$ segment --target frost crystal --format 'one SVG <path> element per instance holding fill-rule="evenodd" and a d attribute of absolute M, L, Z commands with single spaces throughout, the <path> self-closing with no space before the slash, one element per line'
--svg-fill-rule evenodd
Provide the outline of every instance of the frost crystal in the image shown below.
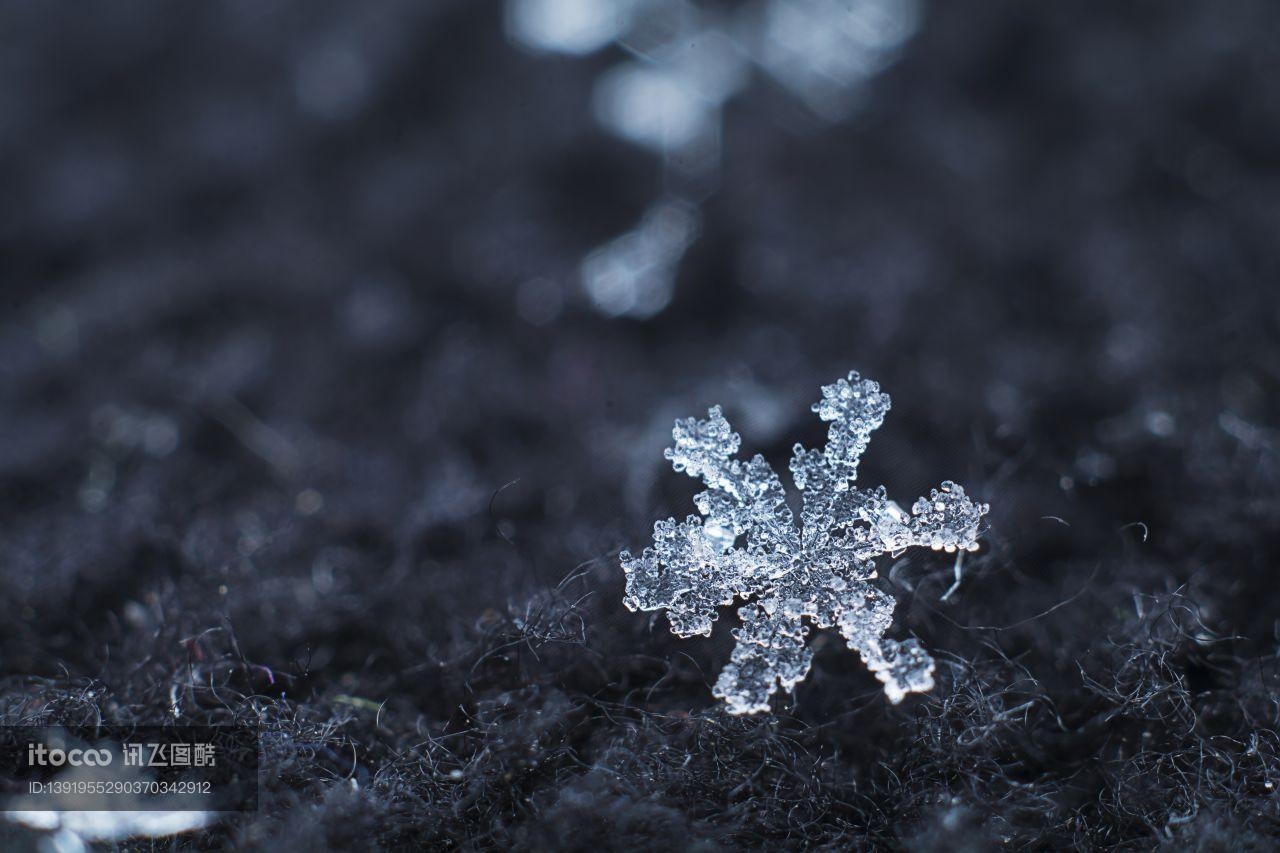
<path fill-rule="evenodd" d="M 826 447 L 819 452 L 795 445 L 790 470 L 804 501 L 798 530 L 778 476 L 760 454 L 745 462 L 736 458 L 741 441 L 715 405 L 705 421 L 692 418 L 677 421 L 673 430 L 674 446 L 664 452 L 674 469 L 703 480 L 708 489 L 694 498 L 700 514 L 678 523 L 674 518 L 655 523 L 653 545 L 636 556 L 625 550 L 620 555 L 626 578 L 625 605 L 632 610 L 666 609 L 672 632 L 679 636 L 710 635 L 718 607 L 743 599 L 732 659 L 719 676 L 713 691 L 735 715 L 766 711 L 775 691 L 791 692 L 807 673 L 813 657 L 805 643 L 810 623 L 820 628 L 837 628 L 882 683 L 890 702 L 897 703 L 909 692 L 929 691 L 933 685 L 934 661 L 915 639 L 897 641 L 883 637 L 891 622 L 896 600 L 873 585 L 876 557 L 919 545 L 949 552 L 976 550 L 980 524 L 989 506 L 971 501 L 961 486 L 948 481 L 915 502 L 909 515 L 887 497 L 883 486 L 867 490 L 855 488 L 858 460 L 891 405 L 876 383 L 853 373 L 822 389 L 823 399 L 811 408 L 830 425 Z"/>

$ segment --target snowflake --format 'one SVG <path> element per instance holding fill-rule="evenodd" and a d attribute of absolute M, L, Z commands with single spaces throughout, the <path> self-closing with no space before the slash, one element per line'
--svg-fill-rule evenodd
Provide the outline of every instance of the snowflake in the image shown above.
<path fill-rule="evenodd" d="M 859 459 L 890 406 L 890 398 L 873 382 L 854 373 L 822 389 L 823 399 L 811 408 L 830 425 L 826 447 L 819 452 L 795 445 L 790 470 L 804 501 L 798 530 L 779 477 L 760 454 L 745 462 L 735 458 L 741 442 L 716 405 L 705 420 L 677 420 L 673 430 L 674 446 L 664 452 L 674 469 L 703 480 L 708 489 L 694 498 L 702 517 L 691 515 L 682 523 L 671 518 L 654 524 L 654 544 L 637 557 L 624 550 L 620 556 L 626 579 L 625 605 L 632 611 L 666 609 L 672 632 L 681 637 L 711 634 L 717 607 L 743 599 L 732 659 L 720 674 L 713 691 L 735 715 L 769 710 L 769 699 L 776 691 L 790 692 L 808 673 L 813 655 L 804 643 L 811 623 L 822 629 L 836 627 L 881 682 L 890 701 L 897 704 L 907 693 L 932 689 L 934 661 L 916 639 L 898 641 L 883 637 L 891 622 L 896 600 L 875 586 L 875 558 L 919 545 L 949 552 L 976 550 L 980 524 L 989 507 L 972 501 L 961 486 L 948 481 L 915 502 L 909 515 L 887 497 L 883 486 L 867 490 L 854 487 Z"/>

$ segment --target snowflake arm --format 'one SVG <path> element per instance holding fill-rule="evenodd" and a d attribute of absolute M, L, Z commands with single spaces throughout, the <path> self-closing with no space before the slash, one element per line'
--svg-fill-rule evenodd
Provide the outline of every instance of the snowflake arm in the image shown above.
<path fill-rule="evenodd" d="M 654 546 L 646 548 L 638 557 L 625 550 L 620 555 L 626 581 L 625 605 L 633 610 L 666 609 L 673 634 L 684 637 L 700 634 L 710 636 L 716 615 L 715 607 L 729 604 L 748 591 L 740 555 L 725 552 L 714 538 L 707 535 L 701 518 L 690 515 L 684 523 L 677 523 L 674 518 L 656 522 L 654 529 Z"/>
<path fill-rule="evenodd" d="M 846 606 L 839 611 L 836 622 L 849 647 L 859 653 L 866 665 L 883 685 L 886 695 L 892 703 L 897 704 L 910 692 L 925 692 L 933 688 L 934 661 L 914 638 L 899 642 L 883 636 L 891 624 L 896 603 L 893 598 L 869 583 L 860 581 L 851 585 L 844 599 Z"/>
<path fill-rule="evenodd" d="M 788 694 L 807 675 L 813 655 L 804 643 L 808 630 L 799 619 L 775 619 L 780 605 L 776 599 L 767 598 L 758 603 L 746 605 L 737 610 L 743 624 L 732 633 L 737 641 L 730 661 L 721 672 L 713 691 L 714 695 L 724 700 L 730 713 L 739 714 L 768 711 L 771 694 L 780 689 Z"/>
<path fill-rule="evenodd" d="M 830 472 L 837 477 L 845 477 L 850 484 L 856 479 L 857 465 L 870 440 L 870 434 L 881 426 L 891 404 L 890 397 L 880 391 L 880 385 L 874 381 L 861 379 L 857 372 L 851 372 L 847 377 L 822 388 L 823 399 L 813 405 L 812 410 L 824 421 L 831 422 L 828 431 L 828 442 L 822 453 Z"/>
<path fill-rule="evenodd" d="M 748 534 L 748 550 L 763 557 L 775 554 L 782 556 L 794 554 L 799 546 L 793 519 L 781 481 L 760 454 L 745 463 L 734 458 L 740 446 L 740 436 L 731 429 L 718 405 L 709 409 L 706 421 L 690 418 L 677 421 L 673 430 L 674 445 L 663 453 L 675 470 L 703 480 L 709 488 L 695 497 L 695 504 L 707 520 L 704 529 L 728 549 L 741 534 Z"/>

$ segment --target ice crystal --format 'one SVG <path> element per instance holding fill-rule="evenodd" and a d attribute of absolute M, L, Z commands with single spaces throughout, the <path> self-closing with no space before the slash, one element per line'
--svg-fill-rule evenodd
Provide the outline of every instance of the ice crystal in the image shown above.
<path fill-rule="evenodd" d="M 708 489 L 694 498 L 701 516 L 691 515 L 683 522 L 669 519 L 655 523 L 653 544 L 637 556 L 623 550 L 620 556 L 626 579 L 625 605 L 632 610 L 666 610 L 672 632 L 681 637 L 711 634 L 717 608 L 744 599 L 731 660 L 721 673 L 713 690 L 735 715 L 768 710 L 770 697 L 777 691 L 789 692 L 806 676 L 813 657 L 805 642 L 810 626 L 837 628 L 880 681 L 891 703 L 933 687 L 934 661 L 916 639 L 886 639 L 896 601 L 875 585 L 877 557 L 920 545 L 949 552 L 976 550 L 980 525 L 989 505 L 973 502 L 959 485 L 948 481 L 915 502 L 909 514 L 887 497 L 884 487 L 855 488 L 858 460 L 890 407 L 890 398 L 873 382 L 853 373 L 822 389 L 822 399 L 811 408 L 830 425 L 826 447 L 819 451 L 796 445 L 789 470 L 803 498 L 800 527 L 796 525 L 780 479 L 761 454 L 745 462 L 736 458 L 741 441 L 716 405 L 705 420 L 679 419 L 673 429 L 674 446 L 664 451 L 675 470 L 703 480 Z"/>

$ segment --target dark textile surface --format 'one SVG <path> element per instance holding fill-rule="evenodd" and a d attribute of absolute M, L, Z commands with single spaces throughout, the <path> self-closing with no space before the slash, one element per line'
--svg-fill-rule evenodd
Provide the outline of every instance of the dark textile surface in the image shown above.
<path fill-rule="evenodd" d="M 671 304 L 651 319 L 603 317 L 578 288 L 579 259 L 636 223 L 664 181 L 659 157 L 603 131 L 591 116 L 592 81 L 623 55 L 617 47 L 583 58 L 533 56 L 505 39 L 499 5 L 439 1 L 371 4 L 0 4 L 0 722 L 255 722 L 270 732 L 260 810 L 181 837 L 123 842 L 125 847 L 659 849 L 1174 847 L 1272 850 L 1280 833 L 1276 567 L 1280 552 L 1280 299 L 1280 7 L 1266 3 L 930 4 L 897 63 L 874 79 L 856 116 L 828 125 L 759 73 L 725 108 L 719 186 L 701 205 L 701 233 L 681 262 Z M 672 421 L 721 403 L 745 446 L 784 470 L 793 442 L 819 447 L 825 430 L 808 406 L 851 368 L 880 381 L 895 405 L 864 458 L 861 477 L 906 501 L 948 477 L 991 505 L 990 528 L 951 598 L 952 560 L 927 551 L 884 562 L 880 581 L 900 599 L 894 636 L 917 635 L 939 660 L 937 689 L 893 707 L 839 637 L 816 634 L 814 671 L 773 715 L 725 716 L 709 691 L 732 646 L 728 609 L 710 640 L 671 637 L 664 616 L 625 611 L 617 551 L 646 545 L 655 519 L 690 514 L 695 485 L 663 462 Z M 314 82 L 346 56 L 332 45 L 358 45 L 359 86 L 335 93 Z M 35 850 L 42 833 L 0 821 L 0 845 Z"/>

